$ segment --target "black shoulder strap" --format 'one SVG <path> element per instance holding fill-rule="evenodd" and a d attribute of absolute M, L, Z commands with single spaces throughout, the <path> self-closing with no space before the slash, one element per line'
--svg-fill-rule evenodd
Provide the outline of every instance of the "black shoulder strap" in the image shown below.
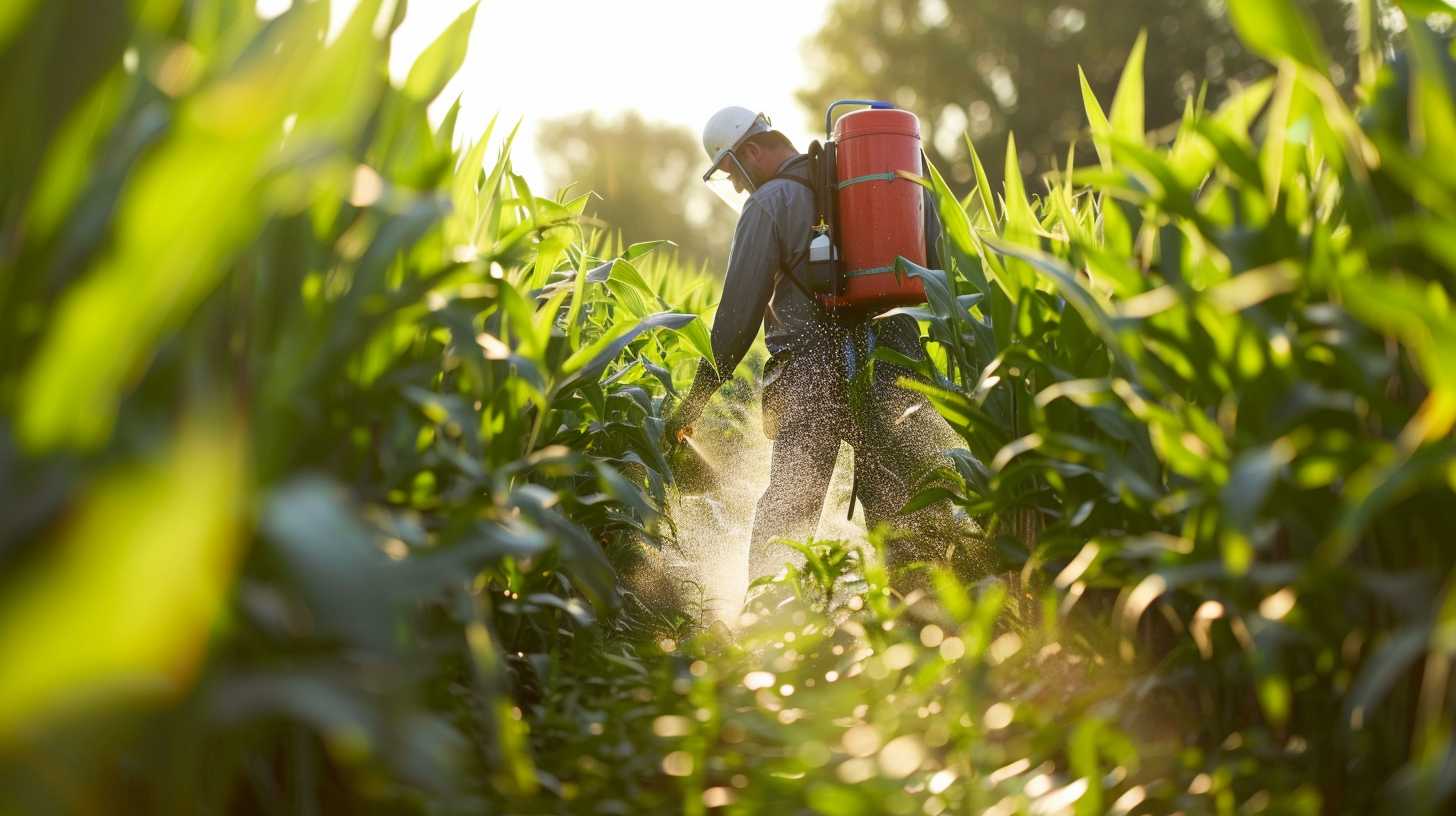
<path fill-rule="evenodd" d="M 822 315 L 832 320 L 836 317 L 833 312 L 825 307 L 822 300 L 805 286 L 792 271 L 800 261 L 807 257 L 809 249 L 807 242 L 801 252 L 780 269 L 780 274 L 788 278 L 794 285 Z M 769 179 L 765 182 L 781 179 L 798 183 L 810 191 L 812 197 L 815 193 L 814 185 L 809 180 L 793 174 L 783 173 Z"/>
<path fill-rule="evenodd" d="M 807 188 L 813 196 L 814 193 L 814 185 L 809 181 L 799 176 L 787 174 L 781 174 L 769 180 L 781 179 L 795 182 Z M 797 266 L 802 257 L 798 257 L 786 266 L 786 273 L 798 283 L 797 279 L 788 271 Z M 806 257 L 809 250 L 807 243 L 800 254 Z M 801 289 L 805 288 L 800 286 Z"/>
<path fill-rule="evenodd" d="M 813 184 L 808 180 L 799 176 L 790 174 L 780 174 L 768 180 L 770 181 L 780 179 L 796 182 L 808 188 L 812 194 L 814 190 Z"/>

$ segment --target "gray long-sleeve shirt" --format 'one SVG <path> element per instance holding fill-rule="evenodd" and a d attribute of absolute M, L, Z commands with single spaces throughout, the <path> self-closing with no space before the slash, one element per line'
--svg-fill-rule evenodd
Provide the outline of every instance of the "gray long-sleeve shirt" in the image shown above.
<path fill-rule="evenodd" d="M 776 356 L 794 349 L 806 349 L 844 335 L 844 315 L 836 319 L 807 296 L 784 269 L 801 282 L 807 281 L 809 232 L 817 216 L 810 188 L 791 180 L 776 177 L 756 189 L 746 202 L 735 230 L 724 286 L 711 333 L 717 373 L 706 362 L 701 366 L 685 408 L 693 415 L 723 380 L 728 379 L 749 348 L 762 322 L 768 351 Z M 918 327 L 913 319 L 903 315 L 877 322 L 876 330 L 883 343 L 918 357 Z M 928 266 L 939 267 L 938 244 L 941 230 L 933 199 L 926 190 L 925 220 Z M 783 161 L 775 176 L 793 175 L 808 181 L 808 156 L 801 154 Z"/>

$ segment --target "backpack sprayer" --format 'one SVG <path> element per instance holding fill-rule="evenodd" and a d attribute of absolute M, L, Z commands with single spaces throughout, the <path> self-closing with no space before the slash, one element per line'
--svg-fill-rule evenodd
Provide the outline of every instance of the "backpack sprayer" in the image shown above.
<path fill-rule="evenodd" d="M 922 174 L 922 154 L 918 118 L 913 114 L 881 100 L 836 100 L 825 112 L 825 142 L 813 141 L 808 150 L 817 217 L 809 247 L 808 288 L 829 309 L 873 313 L 926 301 L 922 280 L 900 274 L 895 267 L 897 255 L 924 267 L 926 260 L 923 188 L 916 182 Z M 834 109 L 847 105 L 869 105 L 833 121 Z"/>
<path fill-rule="evenodd" d="M 913 114 L 881 100 L 837 100 L 825 110 L 825 142 L 814 141 L 809 147 L 811 186 L 815 198 L 816 222 L 811 229 L 807 288 L 831 312 L 843 311 L 870 316 L 900 306 L 925 302 L 923 281 L 899 272 L 895 260 L 901 256 L 923 267 L 926 263 L 925 206 L 921 177 L 923 163 L 918 118 Z M 847 105 L 868 105 L 865 109 L 851 112 L 834 121 L 834 109 Z M 859 475 L 856 471 L 847 517 L 852 518 L 859 489 Z"/>
<path fill-rule="evenodd" d="M 815 213 L 808 249 L 807 280 L 802 281 L 789 269 L 780 270 L 809 298 L 831 314 L 857 318 L 880 314 L 894 307 L 925 302 L 923 281 L 899 272 L 895 261 L 900 256 L 922 267 L 926 265 L 925 202 L 921 180 L 924 166 L 918 118 L 885 101 L 845 99 L 833 102 L 825 112 L 825 141 L 810 143 L 808 181 L 793 175 L 778 176 L 804 184 L 812 191 Z M 736 209 L 749 194 L 724 166 L 725 161 L 737 162 L 732 149 L 745 138 L 772 129 L 767 117 L 734 106 L 715 114 L 704 131 L 704 149 L 713 161 L 702 179 Z M 848 370 L 854 370 L 853 359 L 864 359 L 870 352 L 851 339 L 844 361 Z M 859 104 L 868 107 L 833 119 L 836 107 Z M 858 486 L 858 478 L 851 492 L 850 513 L 852 517 Z M 743 178 L 749 174 L 738 164 L 735 172 Z M 726 193 L 729 181 L 736 196 Z M 685 430 L 678 441 L 691 437 Z"/>

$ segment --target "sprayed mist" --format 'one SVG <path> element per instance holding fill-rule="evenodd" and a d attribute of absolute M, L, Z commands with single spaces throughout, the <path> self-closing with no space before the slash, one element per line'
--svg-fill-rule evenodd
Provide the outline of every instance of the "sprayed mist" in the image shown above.
<path fill-rule="evenodd" d="M 700 597 L 704 622 L 719 620 L 729 623 L 735 621 L 744 601 L 749 580 L 749 550 L 755 506 L 768 485 L 773 443 L 763 435 L 759 406 L 756 401 L 733 410 L 737 434 L 700 433 L 690 439 L 692 454 L 698 457 L 711 475 L 701 493 L 675 489 L 671 509 L 678 529 L 677 545 L 668 547 L 661 565 L 670 580 L 695 589 Z M 852 448 L 841 443 L 836 469 L 813 536 L 820 539 L 840 539 L 858 543 L 865 539 L 863 511 L 857 506 L 853 521 L 846 518 L 852 487 Z M 773 558 L 790 564 L 800 558 L 792 549 L 777 545 Z"/>

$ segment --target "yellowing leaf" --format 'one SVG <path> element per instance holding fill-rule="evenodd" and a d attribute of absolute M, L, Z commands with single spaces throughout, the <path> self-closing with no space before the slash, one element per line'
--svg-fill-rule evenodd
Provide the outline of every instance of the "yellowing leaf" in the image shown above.
<path fill-rule="evenodd" d="M 235 425 L 197 423 L 185 429 L 165 458 L 111 473 L 93 486 L 34 572 L 20 577 L 20 583 L 0 607 L 0 743 L 21 735 L 63 712 L 123 698 L 173 694 L 185 687 L 199 666 L 210 631 L 227 596 L 241 541 L 239 523 L 245 504 L 243 436 Z"/>
<path fill-rule="evenodd" d="M 16 31 L 25 23 L 36 4 L 36 0 L 12 0 L 0 5 L 0 45 L 7 44 Z"/>

